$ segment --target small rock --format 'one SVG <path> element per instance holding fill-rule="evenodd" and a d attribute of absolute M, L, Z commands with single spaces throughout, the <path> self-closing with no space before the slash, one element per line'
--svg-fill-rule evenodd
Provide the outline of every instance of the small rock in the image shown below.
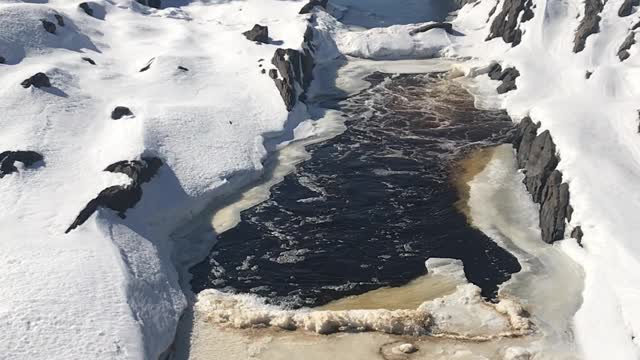
<path fill-rule="evenodd" d="M 155 59 L 156 58 L 153 58 L 148 61 L 148 62 L 144 67 L 139 70 L 139 72 L 144 72 L 148 70 Z"/>
<path fill-rule="evenodd" d="M 488 76 L 493 80 L 499 80 L 500 77 L 502 73 L 502 68 L 500 64 L 494 64 L 490 69 L 488 73 Z"/>
<path fill-rule="evenodd" d="M 581 226 L 577 226 L 572 230 L 571 235 L 571 237 L 577 240 L 580 245 L 584 235 L 583 230 L 582 232 Z"/>
<path fill-rule="evenodd" d="M 93 65 L 96 65 L 95 61 L 88 57 L 82 57 L 82 60 L 87 62 Z"/>
<path fill-rule="evenodd" d="M 262 62 L 265 60 L 262 58 L 258 60 L 258 62 Z"/>
<path fill-rule="evenodd" d="M 278 71 L 275 69 L 270 69 L 269 72 L 269 77 L 275 80 L 276 79 L 278 78 Z"/>
<path fill-rule="evenodd" d="M 393 349 L 393 351 L 399 353 L 410 354 L 415 352 L 419 350 L 418 349 L 415 345 L 408 343 L 403 344 L 399 345 Z"/>
<path fill-rule="evenodd" d="M 243 33 L 244 36 L 249 40 L 254 41 L 260 43 L 269 43 L 269 35 L 267 26 L 263 26 L 256 24 L 252 29 Z"/>
<path fill-rule="evenodd" d="M 439 28 L 440 29 L 444 29 L 447 33 L 451 34 L 453 31 L 453 27 L 451 23 L 437 22 L 435 23 L 429 24 L 422 26 L 419 27 L 410 31 L 410 35 L 417 35 L 415 34 L 426 32 L 430 30 Z"/>
<path fill-rule="evenodd" d="M 50 33 L 53 34 L 57 33 L 56 32 L 56 28 L 55 24 L 47 20 L 43 19 L 41 19 L 42 24 L 45 30 Z"/>
<path fill-rule="evenodd" d="M 591 75 L 592 77 L 593 72 L 591 71 L 586 71 L 585 76 L 586 79 L 590 79 Z"/>
<path fill-rule="evenodd" d="M 54 16 L 56 20 L 58 25 L 62 27 L 64 27 L 65 26 L 64 19 L 61 15 L 57 14 L 54 14 Z"/>
<path fill-rule="evenodd" d="M 184 71 L 189 71 L 189 69 L 187 68 L 182 66 L 178 66 L 178 69 Z"/>
<path fill-rule="evenodd" d="M 47 75 L 41 72 L 40 72 L 25 80 L 21 83 L 21 86 L 25 88 L 30 88 L 28 87 L 33 86 L 37 88 L 46 87 L 51 87 L 51 84 L 49 79 Z"/>
<path fill-rule="evenodd" d="M 26 167 L 30 167 L 35 164 L 43 160 L 45 158 L 40 154 L 33 151 L 22 151 L 5 151 L 0 153 L 0 178 L 4 177 L 4 176 L 18 171 L 18 167 L 15 167 L 15 162 L 20 162 Z"/>
<path fill-rule="evenodd" d="M 266 73 L 266 70 L 265 69 L 261 69 L 261 73 L 264 74 Z"/>
<path fill-rule="evenodd" d="M 111 117 L 113 120 L 117 120 L 123 118 L 121 117 L 129 116 L 133 116 L 133 114 L 129 108 L 127 107 L 122 106 L 118 106 L 111 112 Z"/>
<path fill-rule="evenodd" d="M 88 15 L 93 17 L 94 15 L 93 9 L 90 6 L 87 2 L 84 2 L 79 4 L 79 8 L 80 8 Z"/>

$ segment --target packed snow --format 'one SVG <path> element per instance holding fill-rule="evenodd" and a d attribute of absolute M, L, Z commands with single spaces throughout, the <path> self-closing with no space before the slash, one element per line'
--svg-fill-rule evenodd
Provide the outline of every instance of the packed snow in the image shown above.
<path fill-rule="evenodd" d="M 179 251 L 189 261 L 188 250 L 170 241 L 169 234 L 214 196 L 228 192 L 259 175 L 266 152 L 262 135 L 278 136 L 278 132 L 302 119 L 303 110 L 289 116 L 271 78 L 261 72 L 261 65 L 268 70 L 276 47 L 300 48 L 307 19 L 297 14 L 303 2 L 267 0 L 197 2 L 180 8 L 152 9 L 130 0 L 90 2 L 96 17 L 87 16 L 74 1 L 53 0 L 32 3 L 0 1 L 0 56 L 6 57 L 6 65 L 0 64 L 0 150 L 34 150 L 44 155 L 44 163 L 36 169 L 26 168 L 0 179 L 0 247 L 0 263 L 6 264 L 0 276 L 0 350 L 11 359 L 116 359 L 156 359 L 172 344 L 178 320 L 187 304 L 172 255 Z M 106 187 L 128 183 L 127 176 L 102 171 L 115 161 L 139 159 L 143 155 L 159 156 L 164 163 L 157 175 L 143 187 L 143 199 L 120 220 L 111 210 L 101 210 L 78 229 L 64 233 L 83 207 Z M 241 34 L 257 23 L 268 25 L 275 44 L 256 45 Z M 20 83 L 39 71 L 49 76 L 53 87 L 24 89 Z M 109 113 L 117 106 L 128 106 L 134 115 L 113 121 Z M 44 30 L 41 18 L 56 24 L 55 35 Z M 65 26 L 59 26 L 54 15 L 62 16 Z M 139 71 L 153 59 L 148 71 Z M 96 66 L 81 58 L 90 57 Z"/>

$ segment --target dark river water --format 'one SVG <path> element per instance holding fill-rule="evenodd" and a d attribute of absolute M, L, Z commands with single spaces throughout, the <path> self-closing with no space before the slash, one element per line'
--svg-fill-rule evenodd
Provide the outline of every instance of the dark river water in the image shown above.
<path fill-rule="evenodd" d="M 503 111 L 482 111 L 475 109 L 472 97 L 458 84 L 445 78 L 443 74 L 394 75 L 375 73 L 366 78 L 373 85 L 368 89 L 342 102 L 339 109 L 345 113 L 347 131 L 331 140 L 307 147 L 312 157 L 272 189 L 272 198 L 242 213 L 239 225 L 218 236 L 218 241 L 207 259 L 194 267 L 192 285 L 194 292 L 209 288 L 254 294 L 267 298 L 269 302 L 292 308 L 323 305 L 333 300 L 387 286 L 400 286 L 426 273 L 425 260 L 431 257 L 457 258 L 463 261 L 467 278 L 482 289 L 482 294 L 488 298 L 495 297 L 498 285 L 520 270 L 517 260 L 481 232 L 468 224 L 465 215 L 454 206 L 460 197 L 452 180 L 456 162 L 475 149 L 509 141 L 513 123 Z"/>

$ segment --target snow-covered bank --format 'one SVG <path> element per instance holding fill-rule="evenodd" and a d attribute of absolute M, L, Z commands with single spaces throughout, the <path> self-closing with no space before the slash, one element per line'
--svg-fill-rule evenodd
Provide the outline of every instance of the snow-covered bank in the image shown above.
<path fill-rule="evenodd" d="M 186 7 L 155 10 L 132 1 L 92 2 L 94 18 L 78 8 L 78 3 L 54 0 L 38 4 L 4 1 L 0 5 L 0 53 L 8 65 L 0 65 L 0 140 L 4 150 L 35 150 L 44 156 L 42 167 L 24 169 L 0 179 L 0 235 L 1 241 L 0 261 L 6 265 L 0 279 L 1 352 L 12 359 L 77 358 L 155 359 L 171 345 L 177 322 L 186 304 L 172 256 L 178 248 L 182 259 L 187 258 L 183 245 L 170 242 L 169 232 L 216 196 L 230 191 L 259 176 L 265 154 L 263 134 L 275 135 L 286 126 L 293 127 L 305 109 L 296 109 L 290 116 L 270 77 L 260 72 L 271 68 L 269 61 L 277 47 L 299 48 L 306 28 L 305 17 L 297 14 L 304 2 L 262 1 L 193 3 Z M 142 186 L 142 200 L 121 219 L 109 210 L 101 210 L 80 227 L 66 235 L 65 230 L 88 201 L 109 186 L 127 184 L 127 176 L 102 171 L 116 161 L 137 159 L 142 155 L 160 156 L 164 164 L 150 182 Z M 274 44 L 256 45 L 241 35 L 256 23 L 269 26 Z M 51 88 L 22 88 L 20 82 L 38 72 L 45 72 L 51 80 Z M 108 117 L 115 106 L 128 106 L 134 115 L 117 120 Z M 57 25 L 54 34 L 45 30 L 41 18 Z M 148 70 L 140 71 L 153 58 Z"/>
<path fill-rule="evenodd" d="M 469 64 L 470 74 L 476 76 L 476 89 L 480 104 L 505 107 L 516 120 L 528 115 L 545 130 L 549 130 L 557 147 L 560 159 L 558 167 L 570 187 L 571 203 L 574 210 L 568 230 L 579 224 L 584 231 L 581 248 L 572 240 L 563 241 L 559 246 L 585 267 L 585 286 L 582 305 L 575 318 L 576 337 L 587 359 L 637 359 L 640 353 L 637 335 L 640 331 L 640 317 L 638 312 L 640 252 L 636 239 L 638 223 L 633 216 L 640 206 L 635 195 L 638 191 L 638 149 L 640 142 L 637 132 L 637 110 L 640 93 L 631 80 L 637 75 L 639 63 L 632 46 L 630 57 L 622 63 L 617 55 L 618 48 L 637 20 L 634 16 L 619 17 L 618 11 L 623 1 L 607 1 L 599 15 L 598 31 L 586 38 L 586 48 L 574 54 L 574 33 L 585 15 L 585 3 L 576 0 L 567 2 L 547 1 L 533 1 L 532 19 L 516 24 L 522 31 L 521 43 L 514 47 L 501 38 L 485 41 L 489 34 L 492 17 L 488 23 L 483 23 L 494 1 L 480 1 L 478 5 L 465 7 L 454 22 L 454 27 L 468 35 L 443 52 L 451 55 L 472 56 L 478 59 Z M 477 71 L 494 61 L 517 68 L 521 76 L 515 81 L 518 89 L 498 98 L 493 91 L 497 85 Z M 500 2 L 495 17 L 507 2 Z"/>

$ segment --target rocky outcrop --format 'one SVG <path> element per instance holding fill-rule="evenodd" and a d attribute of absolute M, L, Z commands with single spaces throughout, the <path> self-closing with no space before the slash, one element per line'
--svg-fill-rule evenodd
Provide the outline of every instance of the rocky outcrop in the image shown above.
<path fill-rule="evenodd" d="M 303 45 L 301 51 L 292 49 L 277 49 L 271 61 L 277 70 L 277 75 L 270 71 L 270 75 L 274 80 L 274 82 L 283 100 L 288 111 L 292 110 L 298 100 L 305 101 L 305 92 L 313 79 L 313 69 L 315 65 L 314 61 L 313 30 L 309 25 L 305 33 Z"/>
<path fill-rule="evenodd" d="M 37 88 L 47 87 L 51 87 L 50 79 L 48 77 L 45 73 L 39 72 L 29 78 L 24 80 L 21 84 L 21 86 L 25 88 L 30 88 L 28 87 L 33 86 Z"/>
<path fill-rule="evenodd" d="M 58 25 L 59 26 L 64 27 L 65 25 L 64 19 L 61 15 L 57 14 L 54 14 L 54 18 L 55 18 Z"/>
<path fill-rule="evenodd" d="M 53 23 L 45 19 L 41 19 L 41 21 L 42 25 L 45 30 L 46 31 L 52 34 L 56 34 L 56 25 Z"/>
<path fill-rule="evenodd" d="M 489 40 L 500 37 L 507 43 L 511 43 L 513 47 L 520 43 L 522 35 L 520 24 L 528 21 L 533 18 L 534 14 L 532 10 L 533 5 L 532 0 L 506 0 L 503 4 L 501 12 L 497 14 L 492 23 L 490 28 L 490 32 L 486 40 Z"/>
<path fill-rule="evenodd" d="M 517 77 L 521 76 L 519 72 L 515 67 L 510 67 L 503 70 L 500 64 L 495 64 L 489 69 L 488 75 L 492 80 L 501 81 L 502 83 L 496 89 L 499 94 L 503 94 L 509 91 L 517 89 L 515 82 Z"/>
<path fill-rule="evenodd" d="M 329 0 L 311 0 L 306 4 L 305 4 L 299 12 L 299 14 L 306 14 L 311 12 L 314 7 L 319 6 L 326 9 L 327 4 Z"/>
<path fill-rule="evenodd" d="M 621 17 L 625 17 L 630 15 L 633 11 L 633 6 L 637 6 L 640 5 L 640 0 L 624 0 L 624 1 L 619 9 L 618 14 Z"/>
<path fill-rule="evenodd" d="M 18 171 L 18 169 L 15 165 L 16 162 L 20 162 L 26 167 L 30 167 L 34 165 L 43 160 L 43 156 L 35 151 L 5 151 L 0 153 L 0 178 L 4 177 L 4 176 Z"/>
<path fill-rule="evenodd" d="M 542 239 L 548 244 L 564 238 L 566 222 L 570 218 L 569 189 L 568 184 L 563 183 L 561 172 L 556 169 L 559 161 L 556 151 L 556 147 L 548 130 L 538 134 L 538 126 L 529 117 L 525 117 L 518 126 L 518 132 L 513 144 L 517 152 L 517 164 L 523 170 L 525 177 L 523 181 L 527 189 L 532 196 L 534 202 L 540 205 L 540 225 Z"/>
<path fill-rule="evenodd" d="M 79 8 L 83 10 L 86 14 L 93 17 L 94 16 L 94 12 L 93 10 L 87 2 L 83 2 L 78 5 Z"/>
<path fill-rule="evenodd" d="M 260 24 L 255 24 L 253 28 L 250 30 L 243 32 L 243 34 L 248 40 L 266 44 L 270 42 L 269 35 L 268 27 L 259 25 Z"/>
<path fill-rule="evenodd" d="M 133 114 L 129 108 L 127 107 L 121 106 L 117 106 L 112 112 L 110 117 L 114 120 L 118 120 L 126 116 L 133 116 Z"/>
<path fill-rule="evenodd" d="M 414 35 L 420 33 L 426 32 L 430 30 L 439 28 L 440 29 L 444 29 L 447 33 L 452 34 L 453 32 L 453 27 L 451 23 L 441 22 L 435 22 L 437 23 L 433 23 L 421 26 L 417 28 L 410 31 L 410 35 Z"/>
<path fill-rule="evenodd" d="M 82 60 L 91 64 L 92 65 L 96 65 L 95 61 L 92 59 L 88 57 L 82 57 Z"/>
<path fill-rule="evenodd" d="M 125 218 L 126 210 L 134 207 L 141 199 L 143 192 L 141 187 L 143 183 L 149 182 L 157 172 L 163 163 L 159 158 L 151 157 L 144 157 L 140 160 L 126 161 L 117 162 L 108 166 L 104 171 L 125 174 L 131 178 L 131 184 L 125 185 L 111 186 L 101 191 L 96 198 L 92 199 L 79 214 L 74 221 L 64 233 L 68 233 L 82 224 L 99 208 L 108 208 L 117 212 L 118 216 Z"/>
<path fill-rule="evenodd" d="M 631 47 L 633 45 L 636 43 L 635 38 L 635 34 L 632 30 L 625 39 L 621 45 L 618 51 L 618 56 L 621 62 L 629 58 L 630 54 L 628 51 Z"/>
<path fill-rule="evenodd" d="M 584 15 L 575 33 L 573 52 L 577 53 L 584 50 L 587 38 L 591 35 L 599 32 L 599 23 L 601 19 L 600 14 L 603 9 L 603 4 L 601 0 L 585 0 L 585 10 Z"/>

